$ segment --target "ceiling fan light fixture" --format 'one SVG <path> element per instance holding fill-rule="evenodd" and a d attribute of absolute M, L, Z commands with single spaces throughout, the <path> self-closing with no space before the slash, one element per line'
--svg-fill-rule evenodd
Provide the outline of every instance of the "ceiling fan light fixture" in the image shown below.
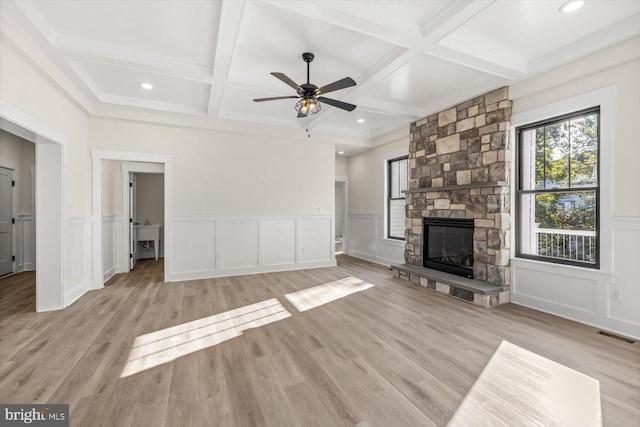
<path fill-rule="evenodd" d="M 295 110 L 300 113 L 306 115 L 311 114 L 315 114 L 321 110 L 321 106 L 319 102 L 312 98 L 304 98 L 297 102 L 295 106 Z"/>

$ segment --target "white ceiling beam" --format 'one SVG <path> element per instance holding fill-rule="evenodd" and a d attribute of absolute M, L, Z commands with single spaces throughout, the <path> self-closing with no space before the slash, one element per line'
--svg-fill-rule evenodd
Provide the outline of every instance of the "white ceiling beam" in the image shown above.
<path fill-rule="evenodd" d="M 208 114 L 211 116 L 217 117 L 219 113 L 225 86 L 228 76 L 236 41 L 245 4 L 245 0 L 224 0 L 221 6 L 218 28 L 216 47 L 212 77 L 212 84 L 209 101 Z"/>

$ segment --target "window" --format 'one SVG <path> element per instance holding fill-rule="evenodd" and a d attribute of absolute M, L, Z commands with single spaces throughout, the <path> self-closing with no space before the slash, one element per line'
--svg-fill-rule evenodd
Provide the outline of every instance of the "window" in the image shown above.
<path fill-rule="evenodd" d="M 397 239 L 404 240 L 405 230 L 405 194 L 401 191 L 408 190 L 408 156 L 396 158 L 388 161 L 388 204 L 387 208 L 388 210 L 387 237 L 391 239 Z"/>
<path fill-rule="evenodd" d="M 517 194 L 518 234 L 517 256 L 559 263 L 599 268 L 599 132 L 600 112 L 598 107 L 518 128 L 518 190 Z"/>

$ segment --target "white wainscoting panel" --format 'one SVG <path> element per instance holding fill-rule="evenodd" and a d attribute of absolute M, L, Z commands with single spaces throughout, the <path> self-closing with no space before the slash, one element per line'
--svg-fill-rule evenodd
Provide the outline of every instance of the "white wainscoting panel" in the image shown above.
<path fill-rule="evenodd" d="M 300 263 L 312 263 L 323 262 L 335 257 L 334 250 L 334 242 L 330 218 L 320 218 L 316 219 L 299 219 L 298 226 L 300 238 Z"/>
<path fill-rule="evenodd" d="M 16 255 L 16 271 L 18 272 L 35 270 L 35 225 L 30 214 L 18 214 L 16 224 L 16 246 L 17 250 Z"/>
<path fill-rule="evenodd" d="M 332 236 L 333 220 L 332 216 L 304 215 L 289 216 L 261 215 L 190 215 L 170 217 L 173 231 L 169 277 L 164 280 L 173 281 L 219 277 L 275 271 L 279 271 L 331 266 L 335 266 L 335 257 L 332 249 L 333 241 Z"/>
<path fill-rule="evenodd" d="M 103 266 L 103 282 L 105 282 L 111 278 L 116 272 L 116 258 L 115 219 L 115 215 L 104 215 L 102 219 L 103 222 L 102 227 L 102 244 Z"/>
<path fill-rule="evenodd" d="M 613 228 L 614 234 L 614 270 L 616 274 L 609 290 L 609 316 L 617 321 L 628 322 L 640 329 L 640 275 L 638 271 L 638 265 L 640 261 L 640 218 L 614 218 Z M 621 300 L 617 301 L 611 297 L 613 292 L 613 287 L 620 290 Z"/>
<path fill-rule="evenodd" d="M 201 218 L 172 218 L 173 225 L 171 270 L 172 277 L 182 280 L 209 277 L 216 271 L 216 255 L 215 251 L 216 235 L 216 224 L 213 219 Z M 164 281 L 169 281 L 166 277 Z"/>
<path fill-rule="evenodd" d="M 511 302 L 574 320 L 626 336 L 640 339 L 640 289 L 636 267 L 640 258 L 640 218 L 613 218 L 613 251 L 614 267 L 612 272 L 589 269 L 515 258 L 511 260 L 512 271 Z M 613 299 L 613 288 L 620 290 L 621 297 L 619 302 Z"/>
<path fill-rule="evenodd" d="M 220 269 L 223 270 L 254 268 L 259 265 L 259 219 L 219 219 L 220 239 L 219 249 L 217 253 L 220 259 Z"/>
<path fill-rule="evenodd" d="M 286 220 L 261 220 L 260 224 L 261 228 L 261 235 L 262 265 L 267 266 L 280 266 L 292 265 L 296 263 L 296 222 L 293 218 Z"/>
<path fill-rule="evenodd" d="M 128 227 L 128 220 L 121 215 L 116 215 L 113 220 L 114 226 L 115 269 L 116 268 L 115 273 L 129 272 L 128 253 L 127 249 L 125 253 L 123 250 L 128 248 L 128 242 L 125 246 L 124 233 L 125 227 Z"/>
<path fill-rule="evenodd" d="M 384 265 L 389 265 L 397 263 L 404 263 L 404 241 L 384 238 L 384 222 L 383 215 L 375 214 L 348 214 L 348 236 L 345 248 L 345 253 L 360 258 L 375 262 Z"/>
<path fill-rule="evenodd" d="M 91 288 L 92 272 L 92 217 L 66 217 L 64 223 L 64 232 L 63 236 L 64 252 L 64 271 L 63 275 L 64 291 L 64 305 L 65 307 L 70 305 Z"/>

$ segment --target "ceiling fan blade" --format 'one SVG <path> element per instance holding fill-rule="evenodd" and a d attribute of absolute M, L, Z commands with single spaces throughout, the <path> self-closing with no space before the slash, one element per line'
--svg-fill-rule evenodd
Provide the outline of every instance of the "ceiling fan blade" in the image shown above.
<path fill-rule="evenodd" d="M 302 113 L 298 112 L 297 118 L 303 118 L 307 117 L 307 115 Z"/>
<path fill-rule="evenodd" d="M 283 73 L 276 72 L 272 72 L 271 74 L 297 91 L 303 91 L 303 90 L 300 86 L 287 76 Z"/>
<path fill-rule="evenodd" d="M 319 95 L 346 88 L 351 87 L 356 85 L 356 83 L 353 79 L 349 77 L 345 77 L 345 78 L 319 88 L 315 89 L 315 95 Z"/>
<path fill-rule="evenodd" d="M 287 99 L 296 99 L 299 97 L 295 96 L 281 96 L 279 97 L 273 97 L 263 98 L 253 99 L 254 102 L 260 102 L 276 100 Z"/>
<path fill-rule="evenodd" d="M 324 97 L 318 97 L 317 100 L 319 101 L 347 111 L 353 111 L 356 107 L 356 105 Z"/>

